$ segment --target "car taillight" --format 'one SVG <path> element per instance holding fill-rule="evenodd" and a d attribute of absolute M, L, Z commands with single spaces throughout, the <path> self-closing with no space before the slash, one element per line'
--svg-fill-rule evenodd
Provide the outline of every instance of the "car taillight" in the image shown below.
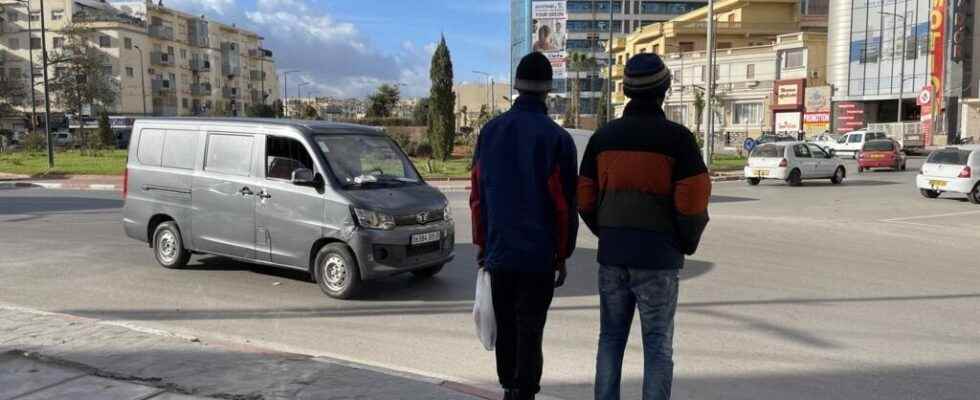
<path fill-rule="evenodd" d="M 787 167 L 788 165 L 788 161 L 786 159 L 782 159 L 779 164 L 779 167 Z"/>
<path fill-rule="evenodd" d="M 865 157 L 865 153 L 863 152 L 858 152 L 857 157 L 859 158 L 863 158 Z"/>
<path fill-rule="evenodd" d="M 967 166 L 963 168 L 958 177 L 961 178 L 971 178 L 972 174 L 972 170 L 971 167 Z"/>
<path fill-rule="evenodd" d="M 124 200 L 127 196 L 128 192 L 128 167 L 127 167 L 124 172 L 123 189 L 122 187 L 123 192 L 123 196 Z"/>

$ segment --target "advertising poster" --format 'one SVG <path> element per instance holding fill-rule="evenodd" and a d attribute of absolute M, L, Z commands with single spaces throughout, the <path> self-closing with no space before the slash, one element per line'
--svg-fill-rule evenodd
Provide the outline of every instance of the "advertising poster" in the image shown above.
<path fill-rule="evenodd" d="M 839 102 L 835 104 L 835 114 L 834 112 L 835 125 L 834 123 L 836 133 L 842 134 L 861 129 L 865 126 L 864 110 L 863 105 L 855 102 Z"/>
<path fill-rule="evenodd" d="M 930 85 L 933 90 L 932 103 L 929 107 L 929 118 L 924 111 L 922 115 L 923 126 L 931 124 L 934 114 L 942 111 L 942 105 L 944 89 L 943 82 L 945 62 L 945 37 L 944 33 L 946 28 L 946 0 L 932 0 L 932 11 L 930 15 L 930 38 L 929 47 L 931 52 L 932 64 L 930 71 Z M 927 147 L 933 144 L 933 137 L 932 126 L 923 129 L 923 139 Z"/>
<path fill-rule="evenodd" d="M 567 31 L 567 1 L 534 1 L 532 5 L 532 18 L 533 22 L 532 31 L 532 51 L 541 52 L 551 61 L 555 79 L 566 79 L 566 65 L 567 51 L 566 47 Z"/>
<path fill-rule="evenodd" d="M 775 132 L 778 134 L 786 134 L 796 136 L 801 130 L 801 112 L 779 112 L 775 114 Z"/>

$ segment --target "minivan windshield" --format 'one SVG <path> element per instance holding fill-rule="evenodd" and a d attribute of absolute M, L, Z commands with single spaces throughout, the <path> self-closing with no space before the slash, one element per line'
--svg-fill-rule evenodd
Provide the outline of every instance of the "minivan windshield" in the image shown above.
<path fill-rule="evenodd" d="M 889 140 L 874 140 L 866 143 L 863 147 L 862 151 L 894 151 L 894 143 Z"/>
<path fill-rule="evenodd" d="M 929 156 L 927 163 L 935 164 L 956 165 L 966 165 L 968 162 L 970 151 L 964 150 L 948 149 L 946 150 L 942 150 L 936 151 Z"/>
<path fill-rule="evenodd" d="M 755 158 L 779 158 L 784 156 L 785 147 L 781 145 L 768 144 L 764 144 L 756 147 L 749 156 Z"/>
<path fill-rule="evenodd" d="M 421 181 L 410 161 L 391 139 L 387 137 L 351 134 L 316 135 L 316 143 L 337 179 L 347 188 L 362 188 L 397 185 L 417 184 Z"/>

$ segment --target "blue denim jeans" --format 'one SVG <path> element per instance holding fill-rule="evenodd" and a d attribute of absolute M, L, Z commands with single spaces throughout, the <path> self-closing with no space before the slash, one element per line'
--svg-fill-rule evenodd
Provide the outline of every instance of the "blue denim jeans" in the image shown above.
<path fill-rule="evenodd" d="M 624 355 L 635 310 L 639 309 L 642 330 L 644 357 L 643 400 L 666 400 L 670 398 L 673 375 L 672 346 L 675 313 L 678 295 L 678 270 L 656 270 L 601 266 L 599 273 L 599 284 L 601 308 L 601 323 L 596 372 L 595 400 L 620 400 L 621 374 Z"/>

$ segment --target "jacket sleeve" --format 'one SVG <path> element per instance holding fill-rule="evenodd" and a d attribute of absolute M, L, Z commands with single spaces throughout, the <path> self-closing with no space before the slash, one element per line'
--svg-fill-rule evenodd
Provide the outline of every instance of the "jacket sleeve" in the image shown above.
<path fill-rule="evenodd" d="M 578 212 L 587 226 L 593 234 L 598 235 L 597 217 L 597 201 L 598 197 L 596 147 L 594 134 L 588 144 L 584 153 L 577 185 Z"/>
<path fill-rule="evenodd" d="M 678 158 L 674 172 L 674 199 L 676 219 L 675 223 L 677 240 L 682 251 L 688 255 L 693 255 L 696 251 L 709 219 L 707 208 L 711 193 L 711 181 L 693 134 L 685 130 L 678 154 Z"/>
<path fill-rule="evenodd" d="M 577 206 L 576 192 L 577 170 L 578 159 L 575 144 L 568 133 L 562 132 L 555 164 L 553 171 L 549 179 L 549 191 L 555 207 L 555 213 L 557 245 L 557 259 L 564 260 L 571 256 L 576 246 L 578 227 L 578 216 L 575 211 Z"/>
<path fill-rule="evenodd" d="M 471 213 L 472 241 L 477 249 L 477 259 L 478 265 L 483 266 L 485 255 L 485 228 L 484 206 L 482 202 L 482 186 L 480 177 L 479 144 L 479 139 L 474 154 L 471 170 L 470 184 L 471 188 L 469 202 Z"/>

